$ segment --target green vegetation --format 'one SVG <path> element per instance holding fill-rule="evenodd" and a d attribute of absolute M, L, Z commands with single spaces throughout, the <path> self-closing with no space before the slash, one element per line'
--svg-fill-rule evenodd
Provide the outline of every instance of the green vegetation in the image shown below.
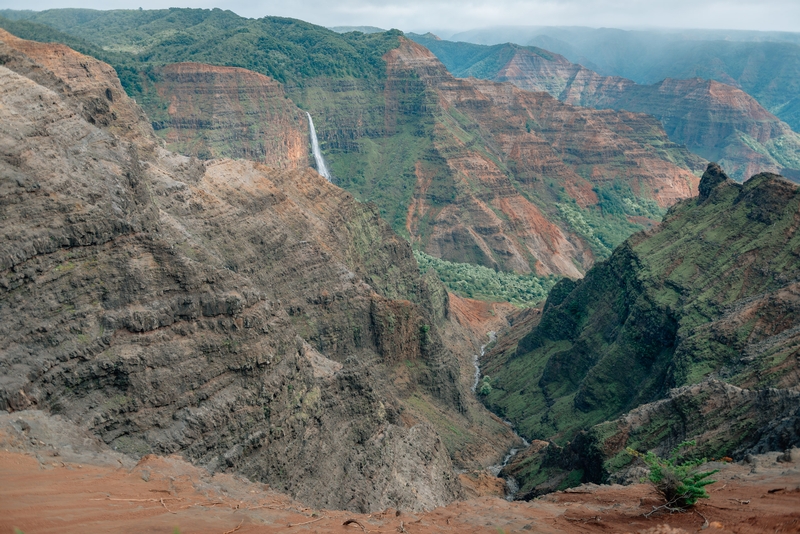
<path fill-rule="evenodd" d="M 0 14 L 22 20 L 5 22 L 10 31 L 22 29 L 27 31 L 22 37 L 30 39 L 76 43 L 89 53 L 111 63 L 117 70 L 128 92 L 134 95 L 138 88 L 133 78 L 122 74 L 145 71 L 145 66 L 189 61 L 246 68 L 269 76 L 284 83 L 302 83 L 305 79 L 322 76 L 336 78 L 379 78 L 385 76 L 385 64 L 380 57 L 398 44 L 399 31 L 371 34 L 356 32 L 340 34 L 300 20 L 277 17 L 254 19 L 242 18 L 231 11 L 171 8 L 162 10 L 116 10 L 64 9 L 41 11 L 4 11 Z M 68 34 L 68 38 L 52 33 L 52 29 Z M 91 48 L 81 43 L 91 43 Z"/>
<path fill-rule="evenodd" d="M 681 450 L 695 445 L 696 441 L 686 441 L 681 443 L 670 452 L 668 458 L 661 458 L 652 451 L 643 454 L 629 448 L 628 453 L 634 456 L 641 458 L 650 470 L 648 477 L 667 502 L 663 507 L 669 510 L 683 510 L 691 507 L 701 498 L 710 498 L 704 487 L 716 482 L 707 478 L 719 470 L 705 471 L 698 471 L 698 467 L 706 463 L 706 459 L 685 460 L 681 456 Z"/>
<path fill-rule="evenodd" d="M 599 199 L 598 205 L 584 210 L 572 199 L 562 194 L 562 202 L 556 203 L 561 219 L 576 233 L 585 239 L 598 259 L 607 259 L 613 250 L 632 234 L 645 228 L 642 224 L 630 221 L 633 216 L 658 221 L 667 212 L 654 201 L 636 196 L 631 190 L 629 185 L 620 180 L 615 180 L 609 184 L 593 188 Z"/>
<path fill-rule="evenodd" d="M 483 266 L 461 263 L 455 263 L 439 259 L 419 251 L 414 252 L 421 271 L 434 270 L 448 289 L 460 296 L 492 301 L 506 301 L 521 307 L 528 307 L 533 306 L 542 301 L 558 280 L 554 277 L 539 277 L 535 275 L 520 275 L 512 273 L 498 272 Z"/>
<path fill-rule="evenodd" d="M 73 43 L 80 50 L 113 64 L 127 92 L 143 107 L 161 137 L 169 136 L 169 102 L 163 96 L 162 65 L 187 61 L 247 68 L 283 82 L 287 97 L 314 117 L 320 144 L 336 182 L 363 202 L 375 202 L 379 213 L 401 236 L 418 239 L 423 248 L 430 242 L 437 217 L 448 207 L 461 207 L 476 197 L 489 198 L 496 192 L 478 176 L 460 174 L 451 163 L 461 155 L 482 157 L 510 178 L 511 184 L 550 220 L 584 238 L 596 259 L 608 258 L 612 249 L 630 234 L 644 228 L 646 221 L 633 218 L 659 219 L 663 211 L 641 199 L 622 179 L 596 189 L 600 204 L 585 209 L 578 206 L 555 180 L 543 186 L 539 177 L 521 177 L 523 165 L 497 149 L 498 140 L 492 138 L 493 125 L 468 106 L 441 106 L 441 95 L 412 69 L 394 71 L 389 82 L 383 55 L 400 44 L 400 31 L 338 33 L 301 21 L 277 17 L 247 20 L 229 11 L 173 8 L 162 10 L 111 10 L 64 9 L 45 11 L 2 11 L 8 19 L 0 22 L 25 38 Z M 453 292 L 481 299 L 507 300 L 523 307 L 541 301 L 556 280 L 493 273 L 445 262 L 432 266 Z M 458 261 L 509 268 L 505 255 L 467 243 L 447 257 Z M 227 152 L 205 135 L 206 147 L 169 146 L 204 157 Z M 591 174 L 592 165 L 579 165 L 579 158 L 569 160 L 579 174 Z M 510 222 L 508 213 L 489 203 L 497 218 Z M 537 258 L 520 246 L 524 261 L 533 266 Z M 526 126 L 539 132 L 545 127 L 530 119 Z M 411 214 L 409 208 L 416 197 L 423 208 Z"/>
<path fill-rule="evenodd" d="M 491 384 L 491 378 L 486 374 L 483 378 L 479 388 L 478 389 L 479 394 L 483 396 L 488 395 L 492 391 Z"/>
<path fill-rule="evenodd" d="M 756 324 L 797 324 L 798 315 L 778 299 L 759 304 L 745 320 L 727 316 L 740 305 L 776 291 L 800 275 L 796 252 L 800 247 L 800 235 L 795 230 L 800 191 L 787 182 L 760 175 L 741 186 L 727 179 L 706 201 L 686 200 L 669 210 L 658 233 L 635 235 L 617 248 L 608 260 L 596 264 L 579 283 L 564 279 L 552 288 L 539 325 L 503 354 L 492 355 L 483 368 L 493 378 L 491 391 L 482 398 L 489 408 L 512 421 L 526 439 L 543 439 L 565 446 L 581 432 L 647 403 L 663 398 L 670 388 L 698 384 L 713 374 L 741 387 L 773 387 L 786 377 L 786 360 L 796 348 L 790 341 L 777 340 L 750 362 L 741 362 L 741 354 L 770 335 Z M 677 428 L 687 428 L 684 418 L 698 412 L 703 396 L 673 400 L 669 413 L 660 414 L 629 437 L 631 443 L 655 448 Z M 756 422 L 743 416 L 733 431 L 703 443 L 703 451 L 717 457 L 730 454 L 756 431 Z M 726 411 L 706 415 L 692 431 L 703 432 L 702 424 L 715 429 L 733 416 Z M 622 458 L 610 458 L 603 469 L 620 468 Z M 526 476 L 540 476 L 537 467 Z M 754 410 L 751 405 L 741 405 L 741 410 Z M 603 431 L 617 431 L 615 423 Z"/>
<path fill-rule="evenodd" d="M 64 44 L 77 51 L 87 55 L 102 58 L 110 58 L 112 54 L 108 54 L 99 47 L 81 38 L 73 36 L 55 29 L 49 26 L 25 20 L 13 20 L 0 16 L 0 27 L 12 34 L 24 39 L 42 42 L 55 42 Z"/>
<path fill-rule="evenodd" d="M 541 48 L 508 43 L 489 46 L 463 42 L 457 42 L 436 39 L 430 34 L 420 35 L 409 32 L 408 37 L 432 51 L 445 65 L 452 74 L 457 77 L 471 77 L 486 79 L 493 79 L 501 68 L 505 66 L 518 50 L 526 50 L 547 60 L 553 60 L 555 55 Z"/>

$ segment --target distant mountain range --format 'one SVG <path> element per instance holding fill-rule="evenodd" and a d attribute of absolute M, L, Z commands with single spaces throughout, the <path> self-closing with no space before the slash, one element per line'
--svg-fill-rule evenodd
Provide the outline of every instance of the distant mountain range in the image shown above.
<path fill-rule="evenodd" d="M 693 78 L 686 80 L 668 79 L 649 85 L 643 85 L 618 76 L 603 76 L 552 52 L 537 47 L 502 44 L 490 46 L 441 40 L 431 34 L 421 35 L 409 34 L 411 38 L 433 51 L 456 76 L 472 76 L 502 82 L 508 81 L 525 90 L 546 92 L 567 103 L 601 109 L 610 108 L 651 114 L 660 120 L 671 140 L 681 144 L 708 160 L 720 162 L 738 181 L 762 171 L 776 172 L 800 180 L 800 136 L 786 124 L 765 109 L 752 97 L 733 86 L 711 80 Z"/>
<path fill-rule="evenodd" d="M 537 46 L 562 55 L 574 62 L 607 76 L 621 76 L 642 84 L 654 84 L 667 78 L 686 79 L 698 77 L 728 84 L 743 90 L 755 98 L 769 111 L 791 126 L 796 132 L 800 131 L 800 33 L 723 30 L 645 30 L 631 31 L 607 28 L 561 27 L 499 27 L 463 32 L 450 36 L 450 40 L 492 45 L 511 42 L 516 44 Z"/>

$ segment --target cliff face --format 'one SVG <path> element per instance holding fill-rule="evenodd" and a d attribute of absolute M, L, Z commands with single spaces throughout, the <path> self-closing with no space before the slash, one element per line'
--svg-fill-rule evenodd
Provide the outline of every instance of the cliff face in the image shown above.
<path fill-rule="evenodd" d="M 409 245 L 382 222 L 374 208 L 360 203 L 310 169 L 283 171 L 253 162 L 216 160 L 205 163 L 160 149 L 146 120 L 133 124 L 121 119 L 122 109 L 141 117 L 138 107 L 123 95 L 108 66 L 59 46 L 34 46 L 0 33 L 0 122 L 0 182 L 3 218 L 0 241 L 0 407 L 11 411 L 34 407 L 63 415 L 128 455 L 179 453 L 210 470 L 233 470 L 286 491 L 311 505 L 360 510 L 428 508 L 454 500 L 461 492 L 450 456 L 456 446 L 475 447 L 469 436 L 494 435 L 495 444 L 482 448 L 485 459 L 493 461 L 510 440 L 502 422 L 492 422 L 465 398 L 459 362 L 449 348 L 460 340 L 448 317 L 447 296 L 440 284 L 419 274 Z M 111 87 L 108 124 L 86 113 L 89 103 L 101 101 Z M 460 442 L 438 434 L 440 426 L 463 437 Z M 465 429 L 473 424 L 482 427 L 470 435 Z M 60 73 L 90 73 L 65 79 Z M 45 63 L 57 53 L 60 62 Z"/>
<path fill-rule="evenodd" d="M 551 205 L 567 197 L 584 209 L 598 206 L 597 189 L 615 179 L 626 182 L 634 196 L 643 197 L 664 206 L 691 195 L 696 180 L 690 172 L 667 161 L 652 146 L 661 140 L 656 122 L 642 116 L 584 110 L 561 104 L 546 95 L 521 91 L 509 85 L 450 77 L 428 50 L 408 42 L 393 52 L 387 62 L 399 73 L 417 72 L 427 89 L 437 92 L 440 107 L 434 127 L 434 142 L 439 154 L 446 161 L 459 212 L 447 206 L 438 207 L 437 199 L 427 196 L 425 176 L 418 177 L 415 203 L 409 211 L 409 227 L 414 228 L 427 218 L 431 229 L 427 249 L 440 257 L 464 260 L 465 250 L 479 250 L 490 258 L 500 258 L 499 266 L 525 272 L 526 263 L 540 274 L 556 273 L 574 277 L 580 273 L 575 264 L 587 269 L 595 258 L 589 246 Z"/>
<path fill-rule="evenodd" d="M 681 202 L 670 211 L 660 227 L 649 234 L 636 234 L 617 249 L 608 261 L 598 264 L 579 283 L 563 281 L 550 294 L 540 322 L 513 347 L 507 344 L 486 358 L 484 371 L 496 380 L 486 402 L 514 422 L 528 439 L 551 439 L 566 448 L 550 448 L 519 468 L 528 492 L 535 493 L 547 469 L 562 468 L 596 482 L 631 461 L 623 452 L 626 445 L 665 451 L 684 439 L 697 439 L 701 452 L 709 456 L 742 455 L 749 450 L 788 447 L 799 442 L 797 402 L 800 293 L 798 283 L 800 272 L 800 193 L 798 187 L 772 174 L 759 174 L 740 186 L 731 180 L 713 163 L 702 178 L 699 198 Z M 587 434 L 578 431 L 596 425 Z"/>
<path fill-rule="evenodd" d="M 733 85 L 697 78 L 679 80 L 667 78 L 651 85 L 642 85 L 618 76 L 603 76 L 578 64 L 571 63 L 563 56 L 534 47 L 523 47 L 510 44 L 491 47 L 461 43 L 432 41 L 421 36 L 414 37 L 444 58 L 449 68 L 457 68 L 458 75 L 470 75 L 501 82 L 509 82 L 525 90 L 546 92 L 566 103 L 599 109 L 612 109 L 651 114 L 659 119 L 670 139 L 708 160 L 719 161 L 736 180 L 741 180 L 759 172 L 785 173 L 792 177 L 800 164 L 797 154 L 800 149 L 800 138 L 790 127 L 760 105 L 754 98 Z M 473 65 L 468 64 L 473 56 L 480 61 Z"/>
<path fill-rule="evenodd" d="M 585 222 L 581 224 L 580 210 L 604 213 L 597 190 L 621 183 L 628 200 L 651 202 L 655 215 L 630 209 L 630 215 L 618 213 L 618 234 L 626 235 L 676 201 L 691 195 L 697 179 L 688 170 L 698 160 L 667 142 L 656 121 L 640 115 L 582 110 L 560 104 L 554 99 L 491 83 L 455 80 L 429 51 L 404 39 L 400 47 L 386 54 L 386 80 L 341 80 L 318 78 L 302 86 L 288 85 L 286 93 L 312 113 L 330 164 L 340 185 L 378 204 L 382 216 L 429 253 L 452 261 L 476 263 L 510 271 L 580 277 L 598 255 L 607 254 L 617 237 L 595 236 Z M 269 126 L 278 140 L 269 150 L 270 159 L 290 166 L 308 156 L 306 140 L 297 130 L 298 110 L 282 96 L 281 89 L 264 77 L 244 70 L 181 63 L 162 68 L 145 94 L 159 96 L 143 100 L 151 115 L 165 119 L 152 121 L 172 147 L 190 155 L 202 150 L 248 158 L 247 132 L 264 114 L 251 112 L 259 101 L 274 119 Z M 299 136 L 304 143 L 290 143 Z"/>
<path fill-rule="evenodd" d="M 800 138 L 789 126 L 767 111 L 754 99 L 739 89 L 719 82 L 697 78 L 686 80 L 666 79 L 654 85 L 620 84 L 594 80 L 602 77 L 592 72 L 591 82 L 577 88 L 573 83 L 561 97 L 565 101 L 598 108 L 622 109 L 652 114 L 661 121 L 670 139 L 683 144 L 706 159 L 720 161 L 738 181 L 759 172 L 790 173 L 800 165 L 797 155 L 800 148 Z"/>
<path fill-rule="evenodd" d="M 656 121 L 643 115 L 581 109 L 562 104 L 548 95 L 525 92 L 510 85 L 453 78 L 428 50 L 403 38 L 400 46 L 385 55 L 387 66 L 380 145 L 386 150 L 376 150 L 376 141 L 357 138 L 346 154 L 333 149 L 329 158 L 336 173 L 345 176 L 364 176 L 363 181 L 343 182 L 343 186 L 356 190 L 363 188 L 365 198 L 372 198 L 368 175 L 393 162 L 408 165 L 382 193 L 387 202 L 389 188 L 396 188 L 395 201 L 408 208 L 387 218 L 392 222 L 401 219 L 408 235 L 428 253 L 453 261 L 476 263 L 507 270 L 579 277 L 593 262 L 596 253 L 605 247 L 582 219 L 581 210 L 601 211 L 598 191 L 619 182 L 631 199 L 643 199 L 663 208 L 692 195 L 698 181 L 687 167 L 697 163 L 688 153 L 669 144 Z M 336 131 L 319 126 L 329 144 L 339 143 Z M 330 114 L 318 113 L 321 123 L 330 125 Z M 304 104 L 311 108 L 317 103 L 309 98 Z M 401 149 L 394 144 L 407 140 Z"/>
<path fill-rule="evenodd" d="M 540 96 L 532 97 L 496 84 L 456 82 L 430 53 L 401 38 L 400 33 L 340 35 L 302 22 L 275 18 L 243 19 L 230 12 L 176 9 L 125 15 L 95 13 L 66 25 L 52 17 L 42 21 L 84 37 L 107 50 L 127 83 L 126 87 L 139 100 L 170 147 L 202 158 L 221 155 L 269 160 L 269 164 L 292 168 L 303 161 L 305 123 L 299 111 L 280 98 L 280 90 L 261 76 L 238 69 L 177 62 L 198 61 L 224 65 L 248 66 L 283 82 L 287 96 L 314 117 L 322 147 L 337 183 L 364 201 L 373 201 L 392 227 L 426 251 L 446 259 L 524 273 L 580 277 L 596 258 L 608 257 L 613 247 L 633 232 L 653 224 L 675 200 L 691 195 L 703 161 L 668 141 L 657 121 L 639 115 L 580 111 Z M 119 31 L 109 32 L 102 22 L 113 20 Z"/>
<path fill-rule="evenodd" d="M 310 150 L 307 117 L 286 96 L 282 85 L 268 77 L 245 69 L 214 66 L 196 63 L 177 63 L 156 69 L 152 76 L 156 81 L 143 92 L 151 101 L 145 102 L 156 133 L 166 141 L 170 150 L 204 159 L 223 157 L 249 159 L 281 168 L 307 168 Z"/>
<path fill-rule="evenodd" d="M 115 135 L 123 136 L 135 143 L 141 149 L 148 150 L 155 146 L 155 138 L 142 110 L 128 98 L 119 81 L 113 68 L 102 62 L 83 56 L 77 59 L 74 51 L 66 46 L 52 43 L 46 44 L 20 39 L 0 28 L 0 38 L 5 44 L 0 56 L 1 64 L 52 90 L 72 106 L 81 117 L 90 124 L 104 128 Z"/>

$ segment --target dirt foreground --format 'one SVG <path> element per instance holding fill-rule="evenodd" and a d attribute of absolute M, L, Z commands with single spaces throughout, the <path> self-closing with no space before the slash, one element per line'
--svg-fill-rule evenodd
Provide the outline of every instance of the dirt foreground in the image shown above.
<path fill-rule="evenodd" d="M 694 512 L 643 516 L 662 502 L 650 485 L 614 486 L 586 485 L 529 502 L 509 502 L 497 497 L 479 497 L 417 515 L 392 509 L 372 515 L 310 509 L 269 487 L 227 474 L 211 475 L 177 457 L 147 456 L 137 463 L 107 448 L 88 435 L 76 435 L 70 424 L 35 411 L 0 416 L 0 533 L 11 533 L 18 529 L 26 534 L 79 532 L 232 533 L 312 532 L 392 533 L 475 532 L 498 533 L 523 532 L 635 532 L 639 533 L 726 532 L 800 532 L 800 454 L 795 450 L 790 462 L 777 462 L 778 452 L 756 457 L 753 463 L 718 465 L 717 483 L 709 487 L 711 498 L 699 504 Z"/>

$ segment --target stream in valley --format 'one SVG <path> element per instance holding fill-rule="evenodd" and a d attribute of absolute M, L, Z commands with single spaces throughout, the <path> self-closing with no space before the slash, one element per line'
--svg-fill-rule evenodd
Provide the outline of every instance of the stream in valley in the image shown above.
<path fill-rule="evenodd" d="M 522 448 L 514 447 L 509 450 L 505 456 L 501 464 L 490 465 L 487 469 L 493 476 L 499 477 L 501 472 L 518 453 L 529 446 L 529 442 L 517 434 L 511 422 L 504 419 L 503 422 L 509 426 L 514 434 L 522 441 Z M 489 339 L 488 343 L 481 346 L 481 351 L 479 355 L 476 354 L 473 359 L 475 370 L 474 380 L 472 388 L 473 393 L 478 394 L 478 387 L 481 377 L 480 360 L 485 354 L 485 350 L 488 345 L 496 341 L 496 334 L 493 330 L 488 333 Z M 506 485 L 506 500 L 513 501 L 516 494 L 519 490 L 519 486 L 515 478 L 511 476 L 504 477 Z"/>

